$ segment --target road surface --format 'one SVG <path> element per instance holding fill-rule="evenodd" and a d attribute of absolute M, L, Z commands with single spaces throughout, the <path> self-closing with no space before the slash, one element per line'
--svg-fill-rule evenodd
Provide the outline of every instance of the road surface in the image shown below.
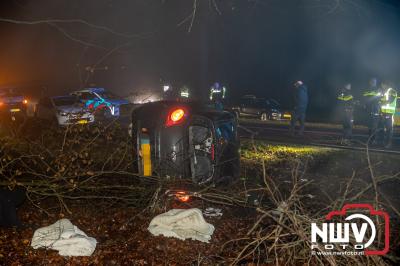
<path fill-rule="evenodd" d="M 356 126 L 353 131 L 353 139 L 351 145 L 341 145 L 342 131 L 341 125 L 313 123 L 307 123 L 304 136 L 292 136 L 289 131 L 289 121 L 264 121 L 245 119 L 239 119 L 239 136 L 242 138 L 251 138 L 269 141 L 272 143 L 277 143 L 296 144 L 321 146 L 348 149 L 364 150 L 367 148 L 368 138 L 368 128 L 361 126 Z M 384 149 L 382 145 L 368 145 L 368 149 L 372 151 L 389 153 L 400 154 L 400 142 L 399 131 L 397 128 L 394 135 L 393 146 L 391 149 Z"/>

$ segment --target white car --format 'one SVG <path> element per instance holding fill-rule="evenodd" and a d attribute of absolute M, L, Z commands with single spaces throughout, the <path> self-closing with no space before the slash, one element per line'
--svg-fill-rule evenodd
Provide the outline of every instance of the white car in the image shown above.
<path fill-rule="evenodd" d="M 63 126 L 78 124 L 86 124 L 94 122 L 94 115 L 86 109 L 84 108 L 83 104 L 79 102 L 78 98 L 75 96 L 59 96 L 55 97 L 45 97 L 39 100 L 35 110 L 35 117 L 39 119 L 57 122 L 58 125 Z"/>

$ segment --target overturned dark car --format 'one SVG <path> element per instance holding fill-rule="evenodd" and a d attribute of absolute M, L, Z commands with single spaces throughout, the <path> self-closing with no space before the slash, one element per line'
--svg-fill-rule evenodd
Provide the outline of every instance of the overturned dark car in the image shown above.
<path fill-rule="evenodd" d="M 136 166 L 139 174 L 146 176 L 155 175 L 185 178 L 189 177 L 196 183 L 200 184 L 208 182 L 213 182 L 217 183 L 223 180 L 231 180 L 239 175 L 239 139 L 237 133 L 237 120 L 230 112 L 218 111 L 203 104 L 195 102 L 161 101 L 145 104 L 133 111 L 132 116 L 132 137 L 136 147 L 135 152 L 137 160 Z"/>

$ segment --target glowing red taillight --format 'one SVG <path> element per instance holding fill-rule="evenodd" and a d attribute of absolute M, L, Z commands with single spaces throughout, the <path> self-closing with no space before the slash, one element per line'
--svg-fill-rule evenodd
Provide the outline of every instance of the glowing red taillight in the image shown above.
<path fill-rule="evenodd" d="M 183 109 L 176 109 L 178 110 L 174 110 L 171 114 L 170 117 L 171 121 L 176 122 L 180 121 L 184 116 L 185 113 Z"/>
<path fill-rule="evenodd" d="M 177 200 L 184 203 L 189 201 L 190 199 L 190 195 L 183 191 L 179 191 L 175 193 L 175 196 Z"/>
<path fill-rule="evenodd" d="M 166 127 L 171 126 L 182 123 L 183 122 L 186 115 L 186 114 L 185 110 L 181 108 L 176 108 L 178 109 L 173 109 L 168 115 L 166 123 Z"/>

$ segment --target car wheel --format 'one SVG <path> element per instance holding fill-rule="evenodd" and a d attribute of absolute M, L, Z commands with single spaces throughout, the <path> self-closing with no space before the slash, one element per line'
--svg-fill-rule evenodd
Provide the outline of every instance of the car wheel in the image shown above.
<path fill-rule="evenodd" d="M 263 112 L 260 117 L 261 121 L 267 121 L 268 118 L 267 113 Z"/>

